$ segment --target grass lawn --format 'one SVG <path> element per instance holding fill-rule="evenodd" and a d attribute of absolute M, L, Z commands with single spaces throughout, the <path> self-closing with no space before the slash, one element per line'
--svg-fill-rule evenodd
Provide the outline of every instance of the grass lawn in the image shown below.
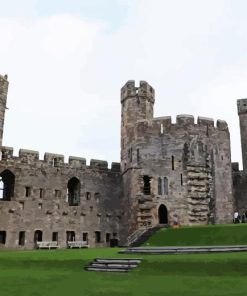
<path fill-rule="evenodd" d="M 29 296 L 82 295 L 103 295 L 107 296 L 116 295 L 141 295 L 145 296 L 152 295 L 200 296 L 217 295 L 231 296 L 246 295 L 247 285 L 247 253 L 171 255 L 144 255 L 144 260 L 137 269 L 129 273 L 111 273 L 87 272 L 83 268 L 88 262 L 97 257 L 142 257 L 135 255 L 121 255 L 117 253 L 118 249 L 90 249 L 84 250 L 31 251 L 21 252 L 0 252 L 0 296 Z"/>
<path fill-rule="evenodd" d="M 99 295 L 104 296 L 121 296 L 125 295 L 142 296 L 147 296 L 151 295 L 158 296 L 174 295 L 179 296 L 239 296 L 246 295 L 247 287 L 247 252 L 235 253 L 226 253 L 175 255 L 141 255 L 118 254 L 119 248 L 109 249 L 60 250 L 6 251 L 0 251 L 0 296 L 72 296 L 76 295 L 85 296 Z M 243 225 L 215 226 L 208 227 L 209 239 L 205 234 L 207 227 L 199 227 L 162 230 L 149 240 L 155 242 L 160 235 L 159 241 L 165 237 L 164 241 L 172 245 L 185 244 L 195 245 L 202 244 L 239 244 L 246 243 L 246 237 L 247 227 Z M 88 272 L 84 270 L 84 266 L 97 257 L 132 257 L 144 259 L 137 269 L 128 273 L 116 273 Z M 179 242 L 173 240 L 180 232 L 182 237 L 179 236 Z M 231 240 L 226 238 L 231 232 Z"/>
<path fill-rule="evenodd" d="M 247 223 L 245 224 L 239 224 L 217 225 L 213 225 L 192 227 L 170 228 L 165 228 L 161 229 L 152 236 L 143 246 L 195 246 L 218 245 L 247 245 Z"/>

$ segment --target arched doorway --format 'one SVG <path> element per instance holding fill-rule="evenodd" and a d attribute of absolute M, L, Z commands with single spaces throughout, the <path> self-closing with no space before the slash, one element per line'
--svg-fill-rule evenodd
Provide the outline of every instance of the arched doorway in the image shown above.
<path fill-rule="evenodd" d="M 159 222 L 159 224 L 168 224 L 168 216 L 167 209 L 165 205 L 161 204 L 158 210 Z"/>
<path fill-rule="evenodd" d="M 43 234 L 41 230 L 36 230 L 34 233 L 34 242 L 35 244 L 40 241 L 42 241 L 42 234 Z"/>
<path fill-rule="evenodd" d="M 67 189 L 68 191 L 68 202 L 70 206 L 77 206 L 79 204 L 80 200 L 80 182 L 75 176 L 68 181 Z"/>

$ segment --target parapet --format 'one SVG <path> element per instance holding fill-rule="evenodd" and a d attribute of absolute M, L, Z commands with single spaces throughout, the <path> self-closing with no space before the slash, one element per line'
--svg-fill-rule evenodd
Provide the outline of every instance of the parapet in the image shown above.
<path fill-rule="evenodd" d="M 238 114 L 243 114 L 247 113 L 247 99 L 245 98 L 246 99 L 241 99 L 237 100 Z"/>
<path fill-rule="evenodd" d="M 0 82 L 1 80 L 8 81 L 8 76 L 6 73 L 4 76 L 0 74 Z"/>
<path fill-rule="evenodd" d="M 145 81 L 140 81 L 139 86 L 140 87 L 135 87 L 135 82 L 134 80 L 130 80 L 126 82 L 126 83 L 121 89 L 121 103 L 126 99 L 130 97 L 135 97 L 137 96 L 146 98 L 153 103 L 154 103 L 155 99 L 155 90 Z"/>
<path fill-rule="evenodd" d="M 1 149 L 2 154 L 2 158 L 3 160 L 12 158 L 13 156 L 13 149 L 12 147 L 2 146 Z"/>
<path fill-rule="evenodd" d="M 74 168 L 77 168 L 86 167 L 86 160 L 87 159 L 78 157 L 70 156 L 69 159 L 69 165 Z"/>
<path fill-rule="evenodd" d="M 194 116 L 185 114 L 183 115 L 177 115 L 176 119 L 176 123 L 180 125 L 189 125 L 187 124 L 193 125 L 194 123 Z"/>
<path fill-rule="evenodd" d="M 210 118 L 204 117 L 199 116 L 197 120 L 197 124 L 200 125 L 202 125 L 214 127 L 214 119 Z"/>
<path fill-rule="evenodd" d="M 64 155 L 58 154 L 56 154 L 45 152 L 44 157 L 44 161 L 47 162 L 55 167 L 57 167 L 61 165 L 62 164 L 64 164 Z"/>
<path fill-rule="evenodd" d="M 93 168 L 106 169 L 107 171 L 108 167 L 108 162 L 106 161 L 101 160 L 91 159 L 90 163 L 90 167 Z"/>
<path fill-rule="evenodd" d="M 27 162 L 31 162 L 37 160 L 39 160 L 39 152 L 37 151 L 30 150 L 24 149 L 20 149 L 19 152 L 19 157 L 21 160 L 22 161 Z"/>
<path fill-rule="evenodd" d="M 228 125 L 226 121 L 222 120 L 217 120 L 217 121 L 216 125 L 219 130 L 227 130 L 228 129 Z"/>

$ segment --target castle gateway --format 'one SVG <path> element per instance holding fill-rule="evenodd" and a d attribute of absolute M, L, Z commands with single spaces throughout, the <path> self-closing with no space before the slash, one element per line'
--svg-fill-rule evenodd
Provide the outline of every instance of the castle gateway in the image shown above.
<path fill-rule="evenodd" d="M 13 148 L 2 146 L 2 141 L 8 86 L 7 76 L 0 76 L 0 143 L 1 147 L 0 176 L 0 246 L 7 248 L 21 248 L 32 249 L 40 242 L 56 242 L 61 247 L 67 247 L 69 242 L 81 242 L 93 247 L 125 245 L 129 236 L 141 229 L 149 228 L 162 224 L 178 223 L 182 225 L 192 225 L 222 223 L 232 223 L 234 209 L 246 211 L 247 178 L 245 172 L 247 168 L 247 100 L 238 100 L 241 132 L 244 170 L 240 172 L 235 162 L 232 169 L 230 147 L 230 138 L 227 122 L 220 120 L 214 121 L 209 118 L 198 117 L 197 122 L 192 115 L 178 115 L 174 124 L 169 116 L 153 118 L 153 109 L 155 98 L 155 90 L 146 82 L 142 80 L 137 88 L 134 81 L 128 81 L 121 90 L 121 163 L 112 163 L 110 169 L 106 161 L 92 159 L 88 167 L 84 158 L 70 156 L 68 163 L 64 163 L 64 155 L 45 153 L 44 159 L 40 160 L 38 151 L 19 149 L 19 157 L 13 156 Z"/>

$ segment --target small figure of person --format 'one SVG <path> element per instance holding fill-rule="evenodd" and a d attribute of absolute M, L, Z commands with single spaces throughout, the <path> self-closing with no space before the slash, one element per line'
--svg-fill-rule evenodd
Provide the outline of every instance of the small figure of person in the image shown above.
<path fill-rule="evenodd" d="M 242 214 L 242 218 L 241 222 L 244 223 L 245 223 L 246 217 L 245 213 Z"/>
<path fill-rule="evenodd" d="M 239 218 L 238 220 L 239 215 L 238 211 L 235 211 L 234 214 L 234 222 L 235 224 L 239 223 Z"/>

